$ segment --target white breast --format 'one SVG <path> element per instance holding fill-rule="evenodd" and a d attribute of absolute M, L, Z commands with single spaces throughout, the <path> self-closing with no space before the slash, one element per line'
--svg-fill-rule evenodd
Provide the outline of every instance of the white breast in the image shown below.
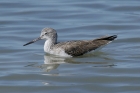
<path fill-rule="evenodd" d="M 48 53 L 50 52 L 50 49 L 52 44 L 51 40 L 46 40 L 44 46 L 44 51 Z"/>
<path fill-rule="evenodd" d="M 45 52 L 50 54 L 57 55 L 65 57 L 73 57 L 69 55 L 67 54 L 66 54 L 64 50 L 60 48 L 50 48 L 53 47 L 52 42 L 51 40 L 46 40 L 46 41 L 44 45 L 44 50 Z"/>

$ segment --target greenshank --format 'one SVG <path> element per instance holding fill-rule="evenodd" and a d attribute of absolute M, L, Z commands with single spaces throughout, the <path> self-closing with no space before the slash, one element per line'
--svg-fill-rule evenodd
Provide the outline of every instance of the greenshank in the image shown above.
<path fill-rule="evenodd" d="M 51 28 L 44 28 L 41 32 L 41 33 L 40 37 L 29 42 L 23 45 L 24 46 L 28 45 L 42 39 L 45 39 L 46 40 L 44 46 L 44 50 L 45 52 L 50 54 L 57 55 L 61 56 L 68 57 L 80 56 L 93 50 L 96 50 L 103 47 L 104 46 L 108 44 L 117 38 L 117 35 L 108 36 L 95 39 L 91 40 L 76 40 L 64 42 L 57 42 L 57 33 L 55 29 Z"/>

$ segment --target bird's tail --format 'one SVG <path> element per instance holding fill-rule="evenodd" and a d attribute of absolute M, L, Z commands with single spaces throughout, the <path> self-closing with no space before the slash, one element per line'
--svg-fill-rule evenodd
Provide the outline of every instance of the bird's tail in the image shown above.
<path fill-rule="evenodd" d="M 117 35 L 111 35 L 113 36 L 104 37 L 97 39 L 100 40 L 105 40 L 112 41 L 117 38 Z"/>

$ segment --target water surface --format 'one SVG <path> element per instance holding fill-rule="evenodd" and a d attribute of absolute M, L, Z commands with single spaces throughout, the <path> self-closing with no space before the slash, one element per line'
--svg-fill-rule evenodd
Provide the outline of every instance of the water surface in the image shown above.
<path fill-rule="evenodd" d="M 34 0 L 30 0 L 30 2 L 26 0 L 12 0 L 8 1 L 2 0 L 0 2 L 0 42 L 0 74 L 0 91 L 3 93 L 42 93 L 51 92 L 49 93 L 63 92 L 72 93 L 70 92 L 79 93 L 138 93 L 140 90 L 140 73 L 139 75 L 140 67 L 140 42 L 139 44 L 140 39 L 139 34 L 140 36 L 140 1 L 136 0 L 129 1 L 107 0 L 100 0 L 102 1 L 94 0 L 68 0 L 46 1 Z M 45 27 L 51 27 L 57 30 L 58 34 L 58 42 L 73 40 L 82 40 L 86 39 L 88 40 L 106 35 L 118 35 L 118 39 L 104 48 L 98 52 L 94 53 L 94 52 L 78 57 L 70 58 L 62 58 L 50 55 L 44 53 L 43 48 L 44 41 L 43 40 L 27 46 L 25 47 L 22 45 L 24 44 L 40 35 L 40 31 Z"/>

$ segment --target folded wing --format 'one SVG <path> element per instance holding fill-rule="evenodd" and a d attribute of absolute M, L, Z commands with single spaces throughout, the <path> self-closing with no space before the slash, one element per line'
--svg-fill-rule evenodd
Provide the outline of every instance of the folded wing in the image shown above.
<path fill-rule="evenodd" d="M 112 41 L 116 38 L 118 37 L 116 35 L 112 35 L 114 36 L 104 37 L 92 40 L 84 40 L 70 41 L 62 43 L 60 43 L 56 44 L 56 47 L 60 47 L 64 49 L 65 53 L 69 54 L 67 55 L 75 56 L 79 56 L 84 54 L 93 50 L 97 50 L 96 49 L 101 47 L 102 46 L 107 44 L 111 41 Z"/>

